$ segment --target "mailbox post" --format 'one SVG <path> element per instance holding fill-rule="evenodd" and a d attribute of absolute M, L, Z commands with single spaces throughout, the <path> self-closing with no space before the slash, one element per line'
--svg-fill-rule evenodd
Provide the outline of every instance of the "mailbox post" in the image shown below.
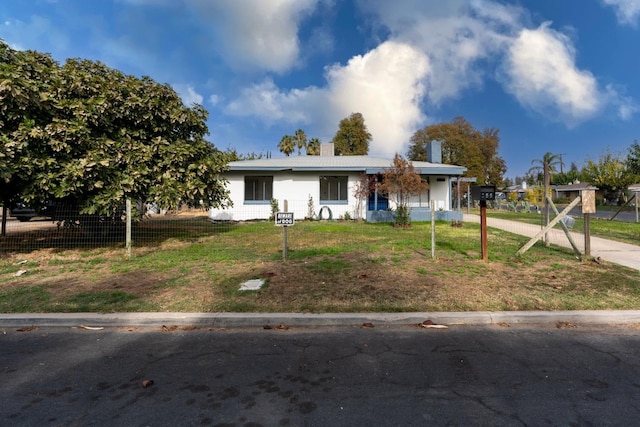
<path fill-rule="evenodd" d="M 472 186 L 472 196 L 473 200 L 479 200 L 480 206 L 481 242 L 481 252 L 482 260 L 488 260 L 487 224 L 486 213 L 487 201 L 491 201 L 495 200 L 496 187 L 484 185 L 482 186 Z"/>

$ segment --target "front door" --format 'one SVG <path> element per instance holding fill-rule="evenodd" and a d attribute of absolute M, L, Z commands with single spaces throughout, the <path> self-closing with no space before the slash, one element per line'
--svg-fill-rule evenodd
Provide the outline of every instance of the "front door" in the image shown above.
<path fill-rule="evenodd" d="M 389 206 L 388 198 L 381 194 L 374 192 L 368 196 L 368 210 L 370 211 L 383 210 L 387 210 Z"/>

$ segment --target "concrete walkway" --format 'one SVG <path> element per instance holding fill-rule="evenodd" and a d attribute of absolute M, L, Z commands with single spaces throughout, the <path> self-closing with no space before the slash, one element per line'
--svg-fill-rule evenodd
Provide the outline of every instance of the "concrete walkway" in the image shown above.
<path fill-rule="evenodd" d="M 640 271 L 640 246 L 609 240 L 597 237 L 591 236 L 590 243 L 592 257 L 621 265 Z M 541 231 L 542 227 L 538 225 L 487 217 L 487 226 L 529 237 L 534 237 Z M 554 228 L 548 232 L 550 243 L 563 247 L 571 248 L 571 245 L 563 230 L 558 228 Z M 572 230 L 570 233 L 580 252 L 584 254 L 584 234 Z M 480 216 L 472 214 L 464 214 L 463 218 L 465 222 L 480 223 Z"/>

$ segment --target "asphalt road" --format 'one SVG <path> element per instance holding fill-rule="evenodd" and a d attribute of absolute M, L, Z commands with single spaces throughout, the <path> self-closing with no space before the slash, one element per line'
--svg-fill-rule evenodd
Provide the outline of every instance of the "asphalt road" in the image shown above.
<path fill-rule="evenodd" d="M 615 217 L 613 220 L 617 221 L 626 222 L 636 222 L 636 217 L 635 210 L 631 210 L 627 209 L 616 214 L 616 211 L 602 210 L 597 210 L 597 208 L 595 213 L 590 214 L 591 218 L 605 219 L 609 219 Z M 580 207 L 572 209 L 568 214 L 576 218 L 581 218 L 584 216 Z"/>
<path fill-rule="evenodd" d="M 76 328 L 43 328 L 19 332 L 12 328 L 0 329 L 0 425 L 39 426 L 205 426 L 439 426 L 636 425 L 640 411 L 640 336 L 634 325 L 602 327 L 566 324 L 557 326 L 452 326 L 448 329 L 427 329 L 416 326 L 266 329 L 110 328 L 95 331 Z M 145 379 L 154 382 L 143 388 Z"/>

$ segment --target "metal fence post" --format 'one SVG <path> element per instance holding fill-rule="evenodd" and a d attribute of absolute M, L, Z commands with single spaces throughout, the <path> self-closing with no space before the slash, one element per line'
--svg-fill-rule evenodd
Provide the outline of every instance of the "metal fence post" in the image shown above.
<path fill-rule="evenodd" d="M 125 210 L 126 216 L 126 255 L 130 258 L 132 254 L 132 230 L 131 223 L 132 225 L 131 210 L 131 200 L 127 198 L 126 201 L 126 206 Z"/>

